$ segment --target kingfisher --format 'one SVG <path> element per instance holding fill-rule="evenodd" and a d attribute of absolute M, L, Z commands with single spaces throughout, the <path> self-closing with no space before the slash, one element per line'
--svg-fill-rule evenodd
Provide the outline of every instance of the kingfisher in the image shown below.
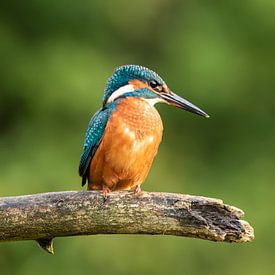
<path fill-rule="evenodd" d="M 203 117 L 209 117 L 209 115 L 196 106 L 172 92 L 161 77 L 153 71 L 145 67 L 138 65 L 124 65 L 115 69 L 113 75 L 108 79 L 106 87 L 104 91 L 102 107 L 96 112 L 89 122 L 85 137 L 84 144 L 79 166 L 79 174 L 82 178 L 82 187 L 88 180 L 88 190 L 102 190 L 105 199 L 111 191 L 118 190 L 132 190 L 136 193 L 141 191 L 141 186 L 148 174 L 154 158 L 157 153 L 159 145 L 162 139 L 163 127 L 161 118 L 155 107 L 155 103 L 165 103 L 199 115 Z"/>

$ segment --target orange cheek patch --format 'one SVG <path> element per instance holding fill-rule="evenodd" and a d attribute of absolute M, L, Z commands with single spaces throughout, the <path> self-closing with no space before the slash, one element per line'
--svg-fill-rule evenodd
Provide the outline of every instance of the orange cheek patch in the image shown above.
<path fill-rule="evenodd" d="M 139 80 L 130 80 L 129 83 L 131 86 L 132 84 L 135 90 L 145 88 L 149 88 L 150 90 L 150 88 L 147 83 L 143 82 Z"/>
<path fill-rule="evenodd" d="M 162 92 L 168 93 L 169 95 L 170 91 L 166 85 L 163 85 L 162 88 Z"/>

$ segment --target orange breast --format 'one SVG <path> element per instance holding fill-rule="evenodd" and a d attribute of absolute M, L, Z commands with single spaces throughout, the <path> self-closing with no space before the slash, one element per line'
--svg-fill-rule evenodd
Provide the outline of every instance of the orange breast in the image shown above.
<path fill-rule="evenodd" d="M 126 98 L 118 104 L 115 111 L 108 122 L 100 144 L 93 158 L 90 166 L 89 189 L 102 189 L 103 185 L 107 185 L 111 190 L 124 189 L 131 189 L 140 184 L 144 181 L 148 173 L 162 137 L 163 127 L 161 119 L 156 109 L 148 104 L 145 100 L 137 98 Z"/>

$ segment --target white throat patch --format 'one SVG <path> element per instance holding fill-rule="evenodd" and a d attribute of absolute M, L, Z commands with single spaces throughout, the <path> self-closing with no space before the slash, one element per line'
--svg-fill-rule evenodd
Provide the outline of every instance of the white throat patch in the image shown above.
<path fill-rule="evenodd" d="M 166 101 L 161 98 L 153 98 L 149 99 L 145 98 L 143 99 L 152 107 L 157 103 L 163 103 Z"/>
<path fill-rule="evenodd" d="M 111 103 L 112 102 L 119 97 L 126 93 L 131 92 L 135 90 L 133 85 L 132 84 L 128 84 L 126 85 L 121 87 L 112 93 L 112 95 L 108 98 L 107 103 Z"/>

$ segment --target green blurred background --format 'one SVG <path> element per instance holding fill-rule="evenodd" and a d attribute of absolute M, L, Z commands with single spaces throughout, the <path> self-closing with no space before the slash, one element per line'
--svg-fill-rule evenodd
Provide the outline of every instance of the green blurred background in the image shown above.
<path fill-rule="evenodd" d="M 141 64 L 158 72 L 173 90 L 199 106 L 210 114 L 211 118 L 207 120 L 165 105 L 158 106 L 165 126 L 164 138 L 156 159 L 143 189 L 149 191 L 179 192 L 221 198 L 227 203 L 240 207 L 246 212 L 245 218 L 255 227 L 256 239 L 250 244 L 214 243 L 200 240 L 166 236 L 98 236 L 63 238 L 55 241 L 55 256 L 48 255 L 33 242 L 0 243 L 0 274 L 108 274 L 274 274 L 275 266 L 274 208 L 275 176 L 275 129 L 274 125 L 275 107 L 274 73 L 275 67 L 275 2 L 271 0 L 232 1 L 199 1 L 141 0 L 132 2 L 124 0 L 114 1 L 60 1 L 56 0 L 1 1 L 0 9 L 0 196 L 6 196 L 65 190 L 80 190 L 80 179 L 77 172 L 85 130 L 90 117 L 100 106 L 105 83 L 115 67 L 124 64 Z"/>

